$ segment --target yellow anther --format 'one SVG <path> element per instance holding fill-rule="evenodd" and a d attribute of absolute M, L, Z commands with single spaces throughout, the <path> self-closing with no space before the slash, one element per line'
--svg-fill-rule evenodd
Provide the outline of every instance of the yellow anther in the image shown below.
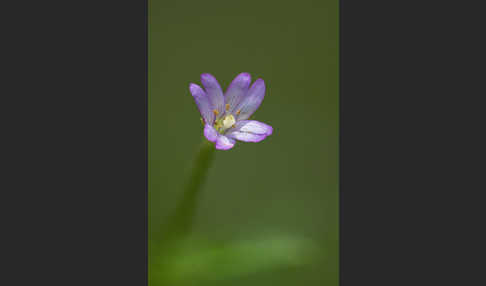
<path fill-rule="evenodd" d="M 225 110 L 228 111 L 229 111 L 230 107 L 230 105 L 228 104 L 225 105 Z"/>
<path fill-rule="evenodd" d="M 216 109 L 213 110 L 214 115 L 216 115 L 216 117 L 219 113 L 220 112 Z"/>
<path fill-rule="evenodd" d="M 236 115 L 239 115 L 241 111 L 242 110 L 237 110 Z"/>

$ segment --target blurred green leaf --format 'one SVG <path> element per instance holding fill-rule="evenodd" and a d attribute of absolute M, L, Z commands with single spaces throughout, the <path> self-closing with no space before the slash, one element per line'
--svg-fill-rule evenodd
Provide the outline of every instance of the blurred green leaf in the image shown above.
<path fill-rule="evenodd" d="M 195 239 L 185 241 L 178 246 L 178 251 L 170 259 L 166 259 L 164 263 L 160 264 L 160 278 L 168 283 L 181 284 L 185 284 L 195 281 L 208 281 L 232 279 L 255 273 L 274 270 L 279 268 L 298 267 L 311 262 L 317 257 L 318 249 L 315 243 L 310 240 L 288 236 L 272 236 L 268 237 L 217 244 Z M 151 271 L 158 271 L 154 267 Z"/>

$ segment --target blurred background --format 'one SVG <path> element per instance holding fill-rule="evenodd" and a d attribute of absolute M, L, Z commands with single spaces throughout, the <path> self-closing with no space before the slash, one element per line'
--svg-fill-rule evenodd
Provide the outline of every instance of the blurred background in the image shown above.
<path fill-rule="evenodd" d="M 264 1 L 211 1 L 149 0 L 149 236 L 149 285 L 338 285 L 338 43 L 338 0 Z M 200 73 L 213 73 L 225 91 L 233 78 L 241 72 L 249 72 L 254 80 L 261 78 L 265 80 L 267 91 L 264 101 L 252 118 L 272 125 L 275 133 L 260 143 L 238 143 L 230 151 L 217 151 L 206 181 L 196 202 L 194 219 L 190 233 L 174 245 L 167 246 L 163 230 L 183 195 L 183 189 L 194 157 L 202 140 L 202 127 L 199 113 L 188 88 L 190 81 L 199 84 Z"/>

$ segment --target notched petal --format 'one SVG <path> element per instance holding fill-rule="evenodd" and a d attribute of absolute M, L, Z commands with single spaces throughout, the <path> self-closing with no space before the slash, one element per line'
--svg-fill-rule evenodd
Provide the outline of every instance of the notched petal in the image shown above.
<path fill-rule="evenodd" d="M 208 141 L 212 142 L 216 142 L 217 138 L 219 134 L 218 133 L 212 125 L 208 124 L 206 124 L 204 128 L 204 135 Z"/>
<path fill-rule="evenodd" d="M 244 98 L 238 105 L 236 109 L 240 111 L 239 112 L 237 120 L 246 120 L 258 109 L 262 102 L 265 95 L 266 88 L 263 79 L 257 79 L 250 87 L 247 94 Z"/>
<path fill-rule="evenodd" d="M 195 101 L 201 115 L 205 122 L 205 123 L 212 124 L 214 120 L 214 115 L 211 109 L 211 105 L 208 98 L 206 92 L 198 85 L 190 82 L 189 89 Z"/>
<path fill-rule="evenodd" d="M 235 77 L 228 88 L 224 96 L 225 103 L 229 107 L 227 111 L 231 113 L 235 112 L 238 105 L 246 96 L 248 94 L 248 90 L 251 82 L 251 75 L 248 73 L 241 73 Z"/>
<path fill-rule="evenodd" d="M 223 135 L 219 135 L 216 141 L 216 146 L 215 144 L 216 149 L 221 150 L 227 150 L 232 149 L 235 144 L 235 140 L 227 137 Z"/>
<path fill-rule="evenodd" d="M 205 89 L 211 105 L 212 110 L 217 110 L 220 115 L 222 115 L 224 111 L 224 98 L 222 89 L 215 77 L 209 73 L 201 74 L 201 82 Z"/>
<path fill-rule="evenodd" d="M 270 125 L 254 120 L 243 120 L 238 122 L 235 125 L 235 130 L 242 132 L 247 132 L 257 134 L 271 135 L 273 133 L 273 129 Z"/>
<path fill-rule="evenodd" d="M 225 136 L 241 141 L 248 142 L 259 142 L 265 139 L 265 138 L 273 133 L 273 129 L 271 126 L 261 122 L 253 120 L 243 120 L 245 121 L 240 121 L 236 123 L 234 128 L 230 129 Z"/>
<path fill-rule="evenodd" d="M 253 134 L 251 133 L 239 132 L 235 131 L 237 132 L 231 132 L 233 133 L 226 135 L 229 137 L 240 141 L 247 142 L 251 142 L 255 143 L 259 142 L 263 140 L 267 137 L 267 135 Z"/>

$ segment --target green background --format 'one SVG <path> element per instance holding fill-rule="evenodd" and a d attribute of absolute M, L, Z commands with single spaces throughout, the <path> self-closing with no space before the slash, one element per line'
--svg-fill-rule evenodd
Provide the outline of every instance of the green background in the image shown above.
<path fill-rule="evenodd" d="M 264 1 L 186 1 L 149 0 L 149 265 L 149 285 L 338 285 L 338 27 L 338 0 Z M 261 143 L 238 142 L 230 151 L 217 151 L 204 188 L 198 200 L 192 231 L 169 264 L 160 265 L 165 255 L 157 245 L 164 238 L 160 231 L 181 198 L 183 186 L 193 159 L 201 142 L 203 131 L 198 110 L 188 89 L 190 81 L 199 84 L 200 73 L 213 73 L 224 90 L 239 72 L 249 72 L 254 80 L 261 78 L 265 80 L 267 91 L 264 101 L 252 118 L 274 126 L 274 133 Z"/>

